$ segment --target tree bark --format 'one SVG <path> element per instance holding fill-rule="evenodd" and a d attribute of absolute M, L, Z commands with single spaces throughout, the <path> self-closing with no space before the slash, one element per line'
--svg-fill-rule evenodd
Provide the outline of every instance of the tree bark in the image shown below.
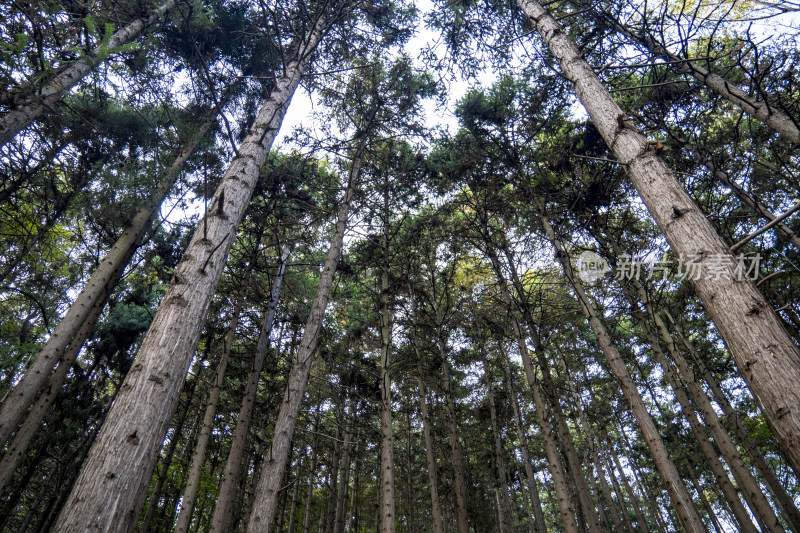
<path fill-rule="evenodd" d="M 188 479 L 181 501 L 180 510 L 175 528 L 175 533 L 187 533 L 189 527 L 202 472 L 205 463 L 208 444 L 210 439 L 223 386 L 229 358 L 236 338 L 236 330 L 238 326 L 250 275 L 250 266 L 241 285 L 226 334 L 221 355 L 218 363 L 214 380 L 206 407 L 201 427 L 195 447 L 189 472 Z M 254 256 L 258 250 L 256 246 Z M 251 260 L 251 265 L 255 262 Z"/>
<path fill-rule="evenodd" d="M 438 343 L 441 357 L 442 383 L 445 401 L 453 470 L 454 482 L 456 525 L 456 533 L 469 533 L 466 500 L 466 487 L 460 439 L 458 428 L 455 403 L 453 395 L 449 364 L 445 355 L 443 340 Z"/>
<path fill-rule="evenodd" d="M 286 249 L 281 257 L 274 283 L 272 288 L 270 303 L 260 332 L 248 377 L 243 398 L 238 416 L 215 507 L 209 527 L 209 531 L 223 533 L 229 531 L 233 508 L 238 490 L 241 467 L 246 448 L 261 372 L 263 367 L 276 313 L 283 278 L 290 251 Z"/>
<path fill-rule="evenodd" d="M 131 42 L 142 34 L 145 29 L 159 21 L 167 13 L 177 5 L 178 0 L 169 0 L 146 16 L 133 20 L 111 35 L 109 39 L 96 45 L 91 51 L 76 61 L 68 64 L 39 89 L 35 88 L 32 83 L 26 84 L 15 92 L 22 93 L 33 93 L 29 96 L 22 96 L 16 107 L 0 118 L 0 148 L 11 141 L 19 133 L 56 104 L 65 93 L 102 62 L 108 51 Z"/>
<path fill-rule="evenodd" d="M 199 130 L 184 146 L 155 188 L 153 195 L 137 210 L 129 225 L 119 237 L 95 270 L 64 316 L 55 327 L 46 343 L 32 361 L 19 381 L 5 396 L 0 404 L 0 444 L 5 443 L 22 420 L 51 375 L 52 369 L 58 364 L 72 364 L 66 354 L 67 350 L 76 356 L 81 347 L 79 331 L 94 315 L 98 316 L 105 304 L 107 297 L 113 290 L 138 246 L 156 212 L 178 177 L 187 159 L 194 151 L 211 126 L 217 113 L 216 109 L 209 118 L 201 124 Z"/>
<path fill-rule="evenodd" d="M 501 524 L 504 530 L 510 532 L 514 531 L 513 517 L 509 495 L 509 487 L 505 463 L 503 446 L 500 437 L 496 406 L 488 364 L 484 360 L 484 379 L 487 390 L 487 399 L 490 409 L 490 416 L 494 443 L 496 467 L 497 472 L 500 506 L 502 510 L 501 517 Z"/>
<path fill-rule="evenodd" d="M 314 491 L 314 482 L 316 471 L 318 456 L 318 443 L 319 439 L 317 430 L 319 426 L 319 413 L 318 411 L 314 426 L 314 438 L 312 444 L 312 450 L 311 465 L 310 469 L 304 508 L 304 513 L 302 529 L 302 533 L 310 533 L 310 522 Z"/>
<path fill-rule="evenodd" d="M 289 452 L 289 445 L 293 435 L 310 372 L 313 359 L 319 340 L 319 335 L 335 273 L 338 265 L 351 200 L 359 178 L 365 147 L 363 143 L 357 150 L 352 162 L 344 195 L 338 214 L 334 234 L 321 275 L 318 289 L 301 341 L 295 361 L 287 381 L 287 388 L 275 424 L 272 442 L 269 453 L 257 485 L 254 508 L 250 516 L 247 528 L 248 533 L 268 532 L 273 530 L 277 499 Z"/>
<path fill-rule="evenodd" d="M 429 486 L 431 498 L 433 523 L 432 525 L 434 533 L 444 533 L 438 490 L 436 462 L 434 452 L 434 444 L 431 429 L 430 415 L 427 400 L 427 393 L 424 381 L 424 375 L 419 352 L 415 338 L 413 342 L 417 357 L 417 373 L 420 411 L 422 420 Z"/>
<path fill-rule="evenodd" d="M 621 356 L 614 345 L 606 328 L 584 290 L 581 281 L 575 276 L 568 256 L 546 217 L 540 213 L 540 220 L 549 239 L 555 248 L 567 279 L 577 297 L 579 305 L 589 324 L 605 357 L 611 371 L 617 379 L 624 395 L 635 416 L 661 476 L 666 486 L 677 515 L 687 533 L 702 532 L 705 528 L 681 479 L 673 463 L 657 429 Z"/>
<path fill-rule="evenodd" d="M 342 444 L 342 454 L 336 502 L 336 510 L 334 520 L 334 533 L 343 533 L 345 528 L 345 523 L 346 515 L 345 510 L 350 479 L 351 451 L 353 444 L 353 422 L 357 416 L 356 407 L 354 399 L 355 391 L 351 391 L 349 399 L 349 413 L 345 413 L 346 419 L 344 433 L 344 441 Z"/>
<path fill-rule="evenodd" d="M 325 19 L 320 17 L 307 37 L 299 43 L 295 57 L 289 59 L 284 74 L 280 77 L 223 178 L 211 202 L 216 207 L 200 224 L 177 267 L 173 278 L 137 356 L 57 524 L 61 533 L 83 533 L 95 531 L 131 531 L 134 526 L 168 421 L 173 410 L 211 298 L 218 282 L 237 227 L 245 211 L 270 147 L 309 58 L 326 26 Z"/>
<path fill-rule="evenodd" d="M 751 281 L 737 279 L 735 258 L 700 210 L 654 150 L 650 150 L 645 137 L 634 128 L 575 45 L 543 6 L 535 0 L 517 0 L 520 7 L 535 22 L 539 32 L 560 63 L 564 75 L 574 84 L 576 92 L 600 133 L 619 161 L 626 167 L 629 177 L 677 256 L 683 260 L 696 259 L 700 269 L 698 278 L 690 281 L 727 345 L 742 375 L 760 406 L 778 442 L 795 471 L 800 471 L 800 389 L 795 386 L 800 380 L 800 349 L 783 328 L 777 315 Z M 724 274 L 717 277 L 709 272 L 710 258 L 722 267 Z"/>
<path fill-rule="evenodd" d="M 535 521 L 534 528 L 536 533 L 546 533 L 546 528 L 541 500 L 540 500 L 531 458 L 525 429 L 525 425 L 522 418 L 521 411 L 508 356 L 501 344 L 501 361 L 504 371 L 508 390 L 511 400 L 514 416 L 515 425 L 520 445 L 520 450 L 522 455 L 530 496 L 532 502 L 534 521 Z"/>

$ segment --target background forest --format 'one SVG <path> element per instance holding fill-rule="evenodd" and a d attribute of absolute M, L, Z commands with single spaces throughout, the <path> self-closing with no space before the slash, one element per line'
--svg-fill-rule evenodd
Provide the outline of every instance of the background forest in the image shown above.
<path fill-rule="evenodd" d="M 396 0 L 9 0 L 0 7 L 0 528 L 9 532 L 490 532 L 647 533 L 724 531 L 800 533 L 800 165 L 799 3 L 764 0 L 599 0 L 435 0 L 431 3 Z"/>

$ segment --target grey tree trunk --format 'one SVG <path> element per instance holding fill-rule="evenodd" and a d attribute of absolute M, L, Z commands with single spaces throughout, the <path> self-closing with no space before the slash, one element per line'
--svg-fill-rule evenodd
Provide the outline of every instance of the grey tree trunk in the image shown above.
<path fill-rule="evenodd" d="M 469 533 L 466 499 L 466 485 L 464 477 L 464 469 L 462 457 L 462 451 L 458 427 L 455 403 L 453 395 L 449 364 L 446 357 L 443 340 L 438 343 L 440 354 L 442 358 L 441 366 L 442 372 L 442 381 L 447 417 L 447 424 L 449 435 L 454 481 L 456 528 L 457 533 Z"/>
<path fill-rule="evenodd" d="M 652 54 L 669 62 L 671 67 L 681 73 L 690 75 L 726 100 L 767 125 L 780 134 L 785 136 L 795 144 L 800 144 L 800 130 L 792 119 L 779 108 L 759 100 L 744 90 L 730 82 L 721 76 L 710 71 L 702 66 L 699 61 L 681 59 L 647 33 L 638 34 L 622 24 L 608 13 L 598 11 L 599 15 L 619 32 L 643 46 Z"/>
<path fill-rule="evenodd" d="M 39 89 L 29 84 L 22 86 L 18 92 L 23 94 L 21 100 L 17 102 L 16 108 L 10 111 L 0 119 L 0 147 L 13 140 L 16 135 L 51 108 L 63 97 L 64 93 L 74 86 L 96 66 L 103 61 L 107 51 L 131 42 L 142 34 L 145 29 L 159 21 L 162 17 L 177 5 L 178 0 L 169 0 L 146 16 L 135 19 L 111 35 L 107 42 L 100 43 L 86 55 L 62 69 Z M 32 93 L 29 97 L 23 93 Z"/>
<path fill-rule="evenodd" d="M 236 339 L 236 333 L 249 281 L 251 266 L 248 270 L 241 284 L 231 318 L 226 333 L 220 357 L 199 433 L 193 454 L 187 482 L 181 501 L 180 510 L 175 528 L 175 533 L 187 533 L 189 527 L 202 472 L 205 462 L 207 449 L 214 423 L 221 393 L 224 385 L 225 375 L 231 352 Z M 254 261 L 250 261 L 252 266 Z"/>
<path fill-rule="evenodd" d="M 6 442 L 22 420 L 51 375 L 52 370 L 60 362 L 70 364 L 69 358 L 64 356 L 67 350 L 77 355 L 82 345 L 78 331 L 89 321 L 89 317 L 102 311 L 108 294 L 112 292 L 161 204 L 178 177 L 186 161 L 194 151 L 213 123 L 217 113 L 215 110 L 200 126 L 196 134 L 186 143 L 155 188 L 153 195 L 137 210 L 128 226 L 119 237 L 93 273 L 64 316 L 55 327 L 46 343 L 31 362 L 18 382 L 5 396 L 0 404 L 0 445 Z"/>
<path fill-rule="evenodd" d="M 436 461 L 434 454 L 434 444 L 431 429 L 430 415 L 427 400 L 427 394 L 419 351 L 415 338 L 413 343 L 415 351 L 417 355 L 417 373 L 419 396 L 419 404 L 423 427 L 423 436 L 425 447 L 429 487 L 431 498 L 433 523 L 432 525 L 434 533 L 444 533 L 438 490 Z"/>
<path fill-rule="evenodd" d="M 336 511 L 334 521 L 334 533 L 344 533 L 346 516 L 345 510 L 350 479 L 351 449 L 353 446 L 353 422 L 357 416 L 355 403 L 354 399 L 355 391 L 350 391 L 349 404 L 349 413 L 345 413 L 346 419 L 344 433 L 344 441 L 342 444 L 342 452 L 341 465 L 339 477 L 336 504 Z"/>
<path fill-rule="evenodd" d="M 237 227 L 246 209 L 273 140 L 307 63 L 326 26 L 325 19 L 321 18 L 296 48 L 296 55 L 288 60 L 285 72 L 279 78 L 222 180 L 211 202 L 215 210 L 202 220 L 175 271 L 173 278 L 129 373 L 57 523 L 58 531 L 65 533 L 83 533 L 95 531 L 131 531 L 134 527 L 170 416 L 174 410 L 187 367 L 194 351 L 209 303 L 217 285 Z"/>
<path fill-rule="evenodd" d="M 312 450 L 311 465 L 309 473 L 305 503 L 304 514 L 302 528 L 302 533 L 310 533 L 310 526 L 311 512 L 313 500 L 314 488 L 314 480 L 316 475 L 316 471 L 318 456 L 318 443 L 319 439 L 317 430 L 319 426 L 319 412 L 314 425 L 314 438 L 312 444 Z"/>
<path fill-rule="evenodd" d="M 264 363 L 277 308 L 283 278 L 290 251 L 287 249 L 281 257 L 271 294 L 270 303 L 260 332 L 248 377 L 243 398 L 238 416 L 215 507 L 209 527 L 210 532 L 227 532 L 230 528 L 230 523 L 233 513 L 233 508 L 238 490 L 241 467 L 247 445 L 247 439 L 252 419 L 259 379 Z"/>
<path fill-rule="evenodd" d="M 541 500 L 540 499 L 525 429 L 525 425 L 523 421 L 516 388 L 514 384 L 514 379 L 507 354 L 501 344 L 501 362 L 504 370 L 507 386 L 511 400 L 514 416 L 515 425 L 520 445 L 520 450 L 522 455 L 530 496 L 532 502 L 534 521 L 534 528 L 537 533 L 546 533 L 546 528 Z"/>
<path fill-rule="evenodd" d="M 576 92 L 600 133 L 617 158 L 626 168 L 630 178 L 676 255 L 683 260 L 699 257 L 700 274 L 691 283 L 728 347 L 744 379 L 750 388 L 787 459 L 796 471 L 800 471 L 800 388 L 796 387 L 800 380 L 800 349 L 784 329 L 777 315 L 751 281 L 737 279 L 736 260 L 704 215 L 654 150 L 650 150 L 645 137 L 634 128 L 575 45 L 541 4 L 534 0 L 517 0 L 520 7 L 535 23 L 539 32 L 560 63 L 564 75 L 574 84 Z M 719 259 L 724 273 L 718 277 L 709 272 L 710 258 Z M 694 521 L 684 514 L 687 524 Z"/>
<path fill-rule="evenodd" d="M 511 532 L 515 531 L 513 517 L 509 495 L 509 486 L 505 463 L 503 446 L 500 437 L 494 393 L 492 389 L 492 383 L 489 371 L 488 364 L 484 361 L 484 379 L 487 390 L 487 398 L 489 405 L 495 452 L 496 467 L 497 471 L 500 506 L 502 510 L 501 517 L 501 523 L 506 531 Z"/>
<path fill-rule="evenodd" d="M 687 533 L 704 532 L 705 528 L 695 508 L 686 488 L 673 463 L 657 429 L 621 356 L 614 345 L 606 328 L 584 290 L 581 281 L 575 276 L 568 256 L 545 216 L 540 213 L 540 220 L 549 239 L 555 248 L 567 279 L 577 297 L 579 305 L 587 320 L 607 361 L 609 368 L 620 384 L 623 393 L 638 423 L 659 472 L 666 486 L 677 515 Z"/>
<path fill-rule="evenodd" d="M 294 364 L 287 381 L 287 388 L 275 424 L 272 442 L 256 488 L 254 506 L 248 522 L 247 533 L 269 532 L 273 529 L 281 481 L 284 476 L 291 441 L 304 395 L 314 356 L 319 340 L 319 335 L 335 273 L 338 265 L 351 200 L 359 178 L 365 147 L 363 143 L 358 149 L 352 162 L 344 195 L 338 214 L 334 234 L 321 275 L 318 289 L 303 334 Z"/>

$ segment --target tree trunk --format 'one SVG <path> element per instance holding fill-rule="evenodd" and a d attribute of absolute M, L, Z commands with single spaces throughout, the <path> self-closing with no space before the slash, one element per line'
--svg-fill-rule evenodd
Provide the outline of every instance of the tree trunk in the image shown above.
<path fill-rule="evenodd" d="M 298 472 L 294 481 L 294 486 L 292 494 L 291 504 L 289 514 L 289 520 L 287 530 L 290 533 L 294 533 L 298 500 L 298 496 L 300 485 L 299 483 L 303 457 L 301 456 L 297 468 Z"/>
<path fill-rule="evenodd" d="M 383 232 L 381 240 L 383 251 L 383 262 L 381 266 L 380 287 L 380 328 L 381 346 L 379 370 L 380 374 L 380 391 L 381 395 L 380 410 L 381 432 L 381 506 L 380 533 L 394 533 L 395 527 L 394 464 L 393 431 L 391 389 L 391 347 L 392 319 L 389 298 L 389 241 L 388 212 L 389 208 L 388 185 L 384 183 L 384 209 Z"/>
<path fill-rule="evenodd" d="M 700 210 L 654 150 L 649 150 L 647 141 L 628 121 L 626 116 L 602 84 L 577 47 L 537 0 L 517 0 L 518 4 L 533 21 L 554 55 L 558 58 L 565 76 L 574 84 L 576 92 L 600 133 L 619 161 L 626 166 L 629 177 L 678 258 L 697 260 L 700 270 L 698 278 L 690 281 L 727 345 L 742 375 L 760 406 L 778 442 L 795 471 L 800 471 L 800 388 L 796 387 L 800 380 L 800 349 L 783 328 L 777 315 L 751 281 L 737 279 L 735 258 Z M 719 277 L 709 272 L 709 258 L 724 271 Z M 686 523 L 698 527 L 699 523 L 680 509 Z"/>
<path fill-rule="evenodd" d="M 321 275 L 318 289 L 301 341 L 293 367 L 287 381 L 286 391 L 275 424 L 272 442 L 269 453 L 257 485 L 254 508 L 250 516 L 247 528 L 248 533 L 270 532 L 273 528 L 277 501 L 289 451 L 289 445 L 293 435 L 309 376 L 313 359 L 319 340 L 319 335 L 335 273 L 338 265 L 351 200 L 360 175 L 365 146 L 361 144 L 352 162 L 344 195 L 338 214 L 334 234 Z"/>
<path fill-rule="evenodd" d="M 447 425 L 449 433 L 452 463 L 453 467 L 455 501 L 456 527 L 457 533 L 469 533 L 469 527 L 467 515 L 466 496 L 466 487 L 462 457 L 462 451 L 458 429 L 456 410 L 452 387 L 449 364 L 445 355 L 443 341 L 439 341 L 439 348 L 442 359 L 441 364 L 443 389 L 444 393 L 447 417 Z"/>
<path fill-rule="evenodd" d="M 702 532 L 705 528 L 681 479 L 673 463 L 657 429 L 621 356 L 614 345 L 606 328 L 584 290 L 581 282 L 574 274 L 568 255 L 557 238 L 547 218 L 541 213 L 540 219 L 547 235 L 555 248 L 567 279 L 578 299 L 580 308 L 585 315 L 610 368 L 620 384 L 622 391 L 638 422 L 645 440 L 650 450 L 657 468 L 666 486 L 679 519 L 687 533 Z"/>
<path fill-rule="evenodd" d="M 417 373 L 420 411 L 422 420 L 429 486 L 431 499 L 433 524 L 432 525 L 434 533 L 442 533 L 444 532 L 438 492 L 436 460 L 434 454 L 434 444 L 431 429 L 430 415 L 427 400 L 427 393 L 424 381 L 424 375 L 419 352 L 415 337 L 413 342 L 415 351 L 417 356 Z"/>
<path fill-rule="evenodd" d="M 311 511 L 314 493 L 314 481 L 316 472 L 318 456 L 318 451 L 317 453 L 319 442 L 318 434 L 319 420 L 320 416 L 318 411 L 314 426 L 314 438 L 312 444 L 312 449 L 311 466 L 309 472 L 309 476 L 306 495 L 304 514 L 302 529 L 302 533 L 310 533 L 310 527 Z"/>
<path fill-rule="evenodd" d="M 320 18 L 308 37 L 297 48 L 297 55 L 289 60 L 284 74 L 280 77 L 223 178 L 211 203 L 215 208 L 200 224 L 176 269 L 173 278 L 129 373 L 57 524 L 59 532 L 70 533 L 105 530 L 130 531 L 134 526 L 168 421 L 173 410 L 211 298 L 218 282 L 237 227 L 244 213 L 275 135 L 312 52 L 320 38 L 325 26 L 324 18 Z"/>
<path fill-rule="evenodd" d="M 247 441 L 261 373 L 264 363 L 276 312 L 283 278 L 290 250 L 286 249 L 282 254 L 272 289 L 270 303 L 260 332 L 248 377 L 243 398 L 237 420 L 214 511 L 209 528 L 209 532 L 218 532 L 223 533 L 229 531 L 233 508 L 238 490 L 241 467 L 247 445 Z"/>
<path fill-rule="evenodd" d="M 345 528 L 345 523 L 346 515 L 345 510 L 350 479 L 351 449 L 353 445 L 353 423 L 357 415 L 354 397 L 357 391 L 350 391 L 349 402 L 349 413 L 345 412 L 346 419 L 344 433 L 344 441 L 342 444 L 342 454 L 336 502 L 336 510 L 334 520 L 334 533 L 343 533 Z"/>
<path fill-rule="evenodd" d="M 489 405 L 495 452 L 496 465 L 499 488 L 499 502 L 502 510 L 501 517 L 501 524 L 504 530 L 510 532 L 514 531 L 513 517 L 509 495 L 509 486 L 506 469 L 503 446 L 500 437 L 496 406 L 488 364 L 484 360 L 484 379 L 487 390 L 487 398 Z"/>
<path fill-rule="evenodd" d="M 97 44 L 92 50 L 76 61 L 69 63 L 39 89 L 27 84 L 16 91 L 23 94 L 17 106 L 0 119 L 0 148 L 11 141 L 19 133 L 56 104 L 64 94 L 103 61 L 111 50 L 131 42 L 142 34 L 146 28 L 156 23 L 178 4 L 178 0 L 167 0 L 164 4 L 146 16 L 133 20 L 111 35 L 109 39 Z"/>
<path fill-rule="evenodd" d="M 683 74 L 688 74 L 746 113 L 756 118 L 787 138 L 796 145 L 800 143 L 800 130 L 790 116 L 784 113 L 780 108 L 758 100 L 739 87 L 730 82 L 721 76 L 709 71 L 700 65 L 700 61 L 683 60 L 671 52 L 664 46 L 647 33 L 638 34 L 618 22 L 612 15 L 598 10 L 599 15 L 615 29 L 629 38 L 645 47 L 653 55 L 661 58 L 670 63 L 675 70 Z"/>
<path fill-rule="evenodd" d="M 615 465 L 623 484 L 625 491 L 628 495 L 633 506 L 637 521 L 647 533 L 649 531 L 649 527 L 639 504 L 638 498 L 636 494 L 633 490 L 622 468 L 618 458 L 614 452 L 608 434 L 604 431 L 605 437 L 608 444 L 609 454 L 613 460 L 614 464 L 609 464 L 609 469 L 613 483 L 621 498 L 622 498 L 618 485 L 617 476 L 614 471 Z M 624 500 L 620 499 L 624 513 L 627 517 L 627 512 L 625 509 Z"/>
<path fill-rule="evenodd" d="M 203 420 L 193 455 L 187 483 L 181 500 L 180 511 L 175 529 L 175 533 L 187 533 L 190 523 L 195 500 L 199 486 L 207 449 L 213 427 L 217 409 L 224 382 L 228 362 L 236 337 L 236 333 L 249 280 L 251 267 L 249 267 L 242 283 L 225 337 L 222 352 L 218 363 L 214 380 L 204 414 Z M 258 248 L 256 246 L 254 256 L 257 254 Z M 254 263 L 255 257 L 251 261 L 251 265 Z"/>
<path fill-rule="evenodd" d="M 51 375 L 53 367 L 60 363 L 69 365 L 83 346 L 79 330 L 91 321 L 90 316 L 98 316 L 138 246 L 154 215 L 178 177 L 186 161 L 209 130 L 217 113 L 216 109 L 200 127 L 196 134 L 184 146 L 155 188 L 153 195 L 137 210 L 128 226 L 119 237 L 93 273 L 64 316 L 52 332 L 46 343 L 32 361 L 19 381 L 5 396 L 0 404 L 0 444 L 5 443 L 22 420 Z"/>
<path fill-rule="evenodd" d="M 546 528 L 543 509 L 539 495 L 525 429 L 525 425 L 523 421 L 516 389 L 509 361 L 507 354 L 501 344 L 501 363 L 503 367 L 513 410 L 516 429 L 520 445 L 520 449 L 522 456 L 531 500 L 533 508 L 534 524 L 536 533 L 546 533 Z"/>

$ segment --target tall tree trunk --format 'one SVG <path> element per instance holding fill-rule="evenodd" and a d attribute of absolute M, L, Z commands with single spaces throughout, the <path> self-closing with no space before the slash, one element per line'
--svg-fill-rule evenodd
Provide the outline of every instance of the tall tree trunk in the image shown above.
<path fill-rule="evenodd" d="M 168 421 L 173 410 L 210 301 L 218 282 L 237 227 L 245 211 L 270 147 L 309 58 L 326 27 L 325 18 L 319 18 L 308 36 L 298 43 L 296 55 L 288 61 L 284 74 L 280 77 L 223 178 L 211 203 L 215 208 L 200 224 L 176 269 L 173 278 L 137 356 L 57 524 L 59 532 L 70 533 L 103 530 L 130 531 L 134 526 Z"/>
<path fill-rule="evenodd" d="M 607 457 L 600 456 L 601 463 L 605 459 L 605 464 L 607 468 L 614 492 L 616 494 L 618 503 L 626 531 L 633 533 L 635 530 L 631 523 L 627 504 L 615 472 L 613 467 Z M 649 526 L 642 515 L 641 517 L 637 515 L 637 519 L 639 522 L 641 528 L 645 533 L 649 533 Z M 635 495 L 631 495 L 632 501 Z"/>
<path fill-rule="evenodd" d="M 304 507 L 304 513 L 302 529 L 302 533 L 310 533 L 310 524 L 311 514 L 314 492 L 314 482 L 316 471 L 318 456 L 318 450 L 319 442 L 318 431 L 320 415 L 318 411 L 314 425 L 314 436 L 312 444 L 312 454 L 305 502 Z"/>
<path fill-rule="evenodd" d="M 454 481 L 456 528 L 457 533 L 469 533 L 466 500 L 466 485 L 464 477 L 464 469 L 462 457 L 462 450 L 458 428 L 456 408 L 453 395 L 449 364 L 447 360 L 442 340 L 438 343 L 441 357 L 442 383 L 445 400 L 447 425 L 449 434 Z"/>
<path fill-rule="evenodd" d="M 278 304 L 281 287 L 290 250 L 288 249 L 282 254 L 271 293 L 270 302 L 260 332 L 248 377 L 243 398 L 237 420 L 214 511 L 208 531 L 223 533 L 229 531 L 235 501 L 238 490 L 240 473 L 243 459 L 247 446 L 247 441 L 261 373 L 264 364 Z"/>
<path fill-rule="evenodd" d="M 501 344 L 501 363 L 503 367 L 508 390 L 514 415 L 514 419 L 525 471 L 529 491 L 533 509 L 534 523 L 534 528 L 537 533 L 546 533 L 546 528 L 542 504 L 538 492 L 533 465 L 528 444 L 525 428 L 522 417 L 516 388 L 514 384 L 515 380 L 512 374 L 508 356 Z"/>
<path fill-rule="evenodd" d="M 492 389 L 492 383 L 488 365 L 484 360 L 484 379 L 487 390 L 487 398 L 490 409 L 490 415 L 495 451 L 495 457 L 499 490 L 499 498 L 502 510 L 501 517 L 501 523 L 505 531 L 514 532 L 513 516 L 509 496 L 509 485 L 506 470 L 503 447 L 500 436 L 494 393 Z"/>
<path fill-rule="evenodd" d="M 249 281 L 251 267 L 249 267 L 241 284 L 228 328 L 224 340 L 223 347 L 217 367 L 215 376 L 206 407 L 201 427 L 192 458 L 188 479 L 181 501 L 180 510 L 175 528 L 175 533 L 187 533 L 190 523 L 195 500 L 200 484 L 200 480 L 206 458 L 206 453 L 214 423 L 222 389 L 224 385 L 226 371 L 231 352 L 236 338 L 236 333 Z M 256 244 L 254 255 L 250 262 L 252 266 L 259 248 Z"/>
<path fill-rule="evenodd" d="M 626 167 L 629 177 L 675 253 L 680 259 L 700 258 L 698 277 L 690 281 L 726 343 L 741 373 L 759 404 L 778 442 L 795 471 L 800 471 L 800 388 L 796 387 L 800 380 L 800 350 L 783 327 L 777 315 L 751 281 L 737 280 L 736 260 L 704 215 L 655 151 L 650 149 L 646 139 L 630 122 L 575 45 L 553 17 L 535 0 L 517 0 L 520 7 L 533 20 L 548 46 L 559 61 L 564 75 L 574 84 L 576 92 L 598 130 L 619 161 Z M 709 258 L 714 258 L 713 265 L 722 267 L 720 277 L 709 273 Z M 700 525 L 694 519 L 679 508 L 686 524 Z"/>
<path fill-rule="evenodd" d="M 423 370 L 418 347 L 415 336 L 413 343 L 417 358 L 417 375 L 419 395 L 419 404 L 422 421 L 429 487 L 431 499 L 433 524 L 432 525 L 434 533 L 444 533 L 439 497 L 437 481 L 437 473 L 436 462 L 434 452 L 434 442 L 432 437 L 430 415 L 427 400 L 427 393 L 424 378 L 425 374 Z"/>
<path fill-rule="evenodd" d="M 381 432 L 381 521 L 380 533 L 394 533 L 395 529 L 394 462 L 392 410 L 391 389 L 391 346 L 392 320 L 389 297 L 389 229 L 388 225 L 389 207 L 388 184 L 384 183 L 384 201 L 383 232 L 381 240 L 383 251 L 383 262 L 381 266 L 380 287 L 380 329 L 381 345 L 379 370 L 380 374 L 380 391 L 381 395 L 380 410 Z"/>
<path fill-rule="evenodd" d="M 341 465 L 339 477 L 336 504 L 336 510 L 334 520 L 334 533 L 343 533 L 345 528 L 345 523 L 346 515 L 345 510 L 350 479 L 351 451 L 353 444 L 353 423 L 357 415 L 354 397 L 357 391 L 351 391 L 349 398 L 349 413 L 345 412 L 346 419 L 344 433 L 344 441 L 342 444 L 342 452 Z"/>
<path fill-rule="evenodd" d="M 576 295 L 581 309 L 585 316 L 606 359 L 609 368 L 620 384 L 623 393 L 638 423 L 659 472 L 665 484 L 679 519 L 687 533 L 702 532 L 705 528 L 675 467 L 656 427 L 623 360 L 593 305 L 583 288 L 581 281 L 575 276 L 568 256 L 561 243 L 556 236 L 547 218 L 540 213 L 540 220 L 549 239 L 555 248 L 568 281 Z"/>
<path fill-rule="evenodd" d="M 689 74 L 714 92 L 746 113 L 756 118 L 787 138 L 796 145 L 800 143 L 800 130 L 795 122 L 778 107 L 759 100 L 744 90 L 730 82 L 721 76 L 712 72 L 701 66 L 700 61 L 681 59 L 647 33 L 637 33 L 619 22 L 616 18 L 608 13 L 598 10 L 598 14 L 615 29 L 632 40 L 642 45 L 653 55 L 661 58 L 668 62 L 673 69 L 682 74 Z"/>
<path fill-rule="evenodd" d="M 363 142 L 357 150 L 352 162 L 344 195 L 338 214 L 334 234 L 321 275 L 319 285 L 292 369 L 287 381 L 286 391 L 275 424 L 273 437 L 269 453 L 256 488 L 255 504 L 247 526 L 248 533 L 270 532 L 273 528 L 277 501 L 289 451 L 289 445 L 293 436 L 315 352 L 319 341 L 319 335 L 335 273 L 338 265 L 351 200 L 359 178 L 365 150 Z"/>
<path fill-rule="evenodd" d="M 331 459 L 329 467 L 328 486 L 329 490 L 328 495 L 327 512 L 320 514 L 325 517 L 325 533 L 333 533 L 335 525 L 335 517 L 339 483 L 338 483 L 340 468 L 339 462 L 341 458 L 342 444 L 341 440 L 342 428 L 340 424 L 337 424 L 336 433 L 334 441 L 333 457 Z M 344 412 L 344 399 L 342 394 L 342 412 Z"/>
<path fill-rule="evenodd" d="M 605 439 L 608 444 L 608 454 L 612 459 L 614 464 L 609 464 L 609 469 L 613 483 L 619 494 L 619 489 L 616 475 L 614 469 L 615 465 L 623 485 L 634 509 L 637 521 L 643 528 L 646 532 L 649 531 L 649 526 L 642 512 L 637 495 L 633 490 L 624 471 L 623 471 L 619 460 L 616 454 L 613 450 L 613 444 L 608 437 L 608 433 L 604 431 Z M 627 516 L 625 509 L 624 500 L 621 500 L 625 516 Z M 620 492 L 620 497 L 622 496 Z"/>
<path fill-rule="evenodd" d="M 291 504 L 289 514 L 289 520 L 287 530 L 290 533 L 294 533 L 298 500 L 298 496 L 300 485 L 300 477 L 303 457 L 301 455 L 297 469 L 298 471 L 294 481 L 294 486 L 292 494 Z"/>
<path fill-rule="evenodd" d="M 80 334 L 80 329 L 100 314 L 109 295 L 113 290 L 141 241 L 154 215 L 177 179 L 186 161 L 207 133 L 218 113 L 215 109 L 200 126 L 195 135 L 186 143 L 155 188 L 154 193 L 136 212 L 128 225 L 99 264 L 64 316 L 52 332 L 46 343 L 31 362 L 18 382 L 5 396 L 0 404 L 0 444 L 5 443 L 22 420 L 51 375 L 52 368 L 58 364 L 70 365 L 80 350 L 85 339 Z"/>
<path fill-rule="evenodd" d="M 64 93 L 75 85 L 108 56 L 108 51 L 131 42 L 138 37 L 149 27 L 156 23 L 178 4 L 178 0 L 167 0 L 163 5 L 146 15 L 130 22 L 97 45 L 77 61 L 70 62 L 39 88 L 27 83 L 16 91 L 20 96 L 16 106 L 0 119 L 0 147 L 13 140 L 15 136 L 50 109 L 63 97 Z"/>

